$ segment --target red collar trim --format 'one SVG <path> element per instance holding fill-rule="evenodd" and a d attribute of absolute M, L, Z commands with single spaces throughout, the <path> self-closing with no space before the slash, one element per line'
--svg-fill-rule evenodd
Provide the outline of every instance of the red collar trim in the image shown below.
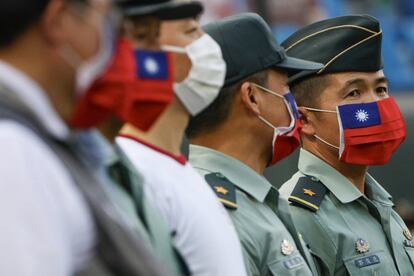
<path fill-rule="evenodd" d="M 186 157 L 182 154 L 178 155 L 175 155 L 159 147 L 149 143 L 143 140 L 138 138 L 131 135 L 125 134 L 120 134 L 119 137 L 125 138 L 133 140 L 150 148 L 173 159 L 182 165 L 185 165 L 187 161 Z"/>

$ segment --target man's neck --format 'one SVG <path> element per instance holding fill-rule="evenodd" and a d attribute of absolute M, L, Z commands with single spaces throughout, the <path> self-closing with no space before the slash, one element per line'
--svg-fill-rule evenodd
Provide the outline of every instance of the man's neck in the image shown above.
<path fill-rule="evenodd" d="M 313 145 L 308 145 L 304 144 L 304 149 L 310 152 L 321 159 L 327 163 L 343 175 L 350 181 L 354 184 L 354 185 L 361 193 L 365 194 L 365 178 L 368 168 L 367 166 L 361 165 L 357 165 L 345 163 L 338 159 L 338 153 L 324 148 L 326 145 L 321 145 L 320 147 Z"/>
<path fill-rule="evenodd" d="M 269 158 L 269 151 L 271 151 L 271 147 L 265 147 L 265 143 L 257 141 L 258 135 L 248 130 L 245 125 L 237 126 L 237 123 L 232 122 L 227 124 L 225 123 L 217 129 L 213 131 L 208 131 L 190 140 L 191 144 L 207 147 L 223 153 L 238 160 L 258 173 L 258 174 L 263 175 L 265 169 L 266 169 Z M 240 132 L 237 131 L 239 128 Z"/>
<path fill-rule="evenodd" d="M 98 129 L 100 132 L 106 139 L 109 143 L 113 144 L 115 143 L 115 139 L 121 129 L 123 124 L 122 123 L 117 117 L 111 117 L 111 118 L 105 121 L 100 125 L 99 124 Z"/>
<path fill-rule="evenodd" d="M 143 132 L 129 124 L 125 125 L 121 130 L 121 134 L 131 135 L 132 136 L 143 140 L 174 155 L 181 155 L 181 145 L 184 138 L 184 134 L 189 120 L 189 115 L 185 108 L 178 99 L 174 99 L 172 102 L 158 119 L 148 132 Z"/>

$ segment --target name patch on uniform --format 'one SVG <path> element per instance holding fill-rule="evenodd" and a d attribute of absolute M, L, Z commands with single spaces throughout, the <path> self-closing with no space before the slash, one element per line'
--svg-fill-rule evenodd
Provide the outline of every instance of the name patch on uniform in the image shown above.
<path fill-rule="evenodd" d="M 375 255 L 370 255 L 372 256 L 369 256 L 361 258 L 354 260 L 355 265 L 360 268 L 372 265 L 377 264 L 381 262 L 379 256 Z"/>
<path fill-rule="evenodd" d="M 284 266 L 288 269 L 290 270 L 298 267 L 303 265 L 304 264 L 304 260 L 302 256 L 293 256 L 295 257 L 291 257 L 287 260 L 283 262 Z"/>

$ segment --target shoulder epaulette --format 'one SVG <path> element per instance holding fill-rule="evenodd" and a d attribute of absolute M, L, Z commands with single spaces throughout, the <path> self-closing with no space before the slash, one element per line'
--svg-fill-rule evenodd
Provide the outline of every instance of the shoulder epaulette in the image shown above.
<path fill-rule="evenodd" d="M 288 200 L 294 205 L 300 207 L 305 208 L 311 211 L 316 212 L 321 204 L 324 197 L 328 190 L 319 180 L 313 177 L 306 176 L 300 178 L 296 184 L 295 187 Z"/>
<path fill-rule="evenodd" d="M 211 173 L 206 175 L 205 176 L 205 180 L 211 187 L 219 199 L 223 204 L 226 208 L 233 209 L 237 209 L 238 207 L 236 197 L 236 188 L 234 184 L 224 176 L 220 173 Z"/>

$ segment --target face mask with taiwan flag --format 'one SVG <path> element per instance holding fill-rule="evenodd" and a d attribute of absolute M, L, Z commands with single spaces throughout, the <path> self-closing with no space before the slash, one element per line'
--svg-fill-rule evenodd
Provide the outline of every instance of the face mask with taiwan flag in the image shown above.
<path fill-rule="evenodd" d="M 81 129 L 94 127 L 114 116 L 121 120 L 124 123 L 129 123 L 141 130 L 147 131 L 161 114 L 172 100 L 174 95 L 173 88 L 173 71 L 171 54 L 161 51 L 150 51 L 134 49 L 130 40 L 120 38 L 117 42 L 117 48 L 111 64 L 108 69 L 79 100 L 75 113 L 71 121 L 72 127 Z"/>
<path fill-rule="evenodd" d="M 327 142 L 316 134 L 315 137 L 326 144 L 339 150 L 339 159 L 345 163 L 363 165 L 382 165 L 387 163 L 395 151 L 404 140 L 406 136 L 406 131 L 404 119 L 398 106 L 393 97 L 389 97 L 375 102 L 355 104 L 350 104 L 338 106 L 336 111 L 325 110 L 310 108 L 305 108 L 312 111 L 337 113 L 340 131 L 340 145 L 338 147 Z"/>
<path fill-rule="evenodd" d="M 294 152 L 300 145 L 299 131 L 301 127 L 299 116 L 296 103 L 294 97 L 290 92 L 283 95 L 275 92 L 262 86 L 255 83 L 251 83 L 255 86 L 259 88 L 263 91 L 283 99 L 290 116 L 290 125 L 283 127 L 278 127 L 274 126 L 267 120 L 263 117 L 259 115 L 258 118 L 268 126 L 273 129 L 272 153 L 272 157 L 268 165 L 269 166 L 274 165 Z"/>

